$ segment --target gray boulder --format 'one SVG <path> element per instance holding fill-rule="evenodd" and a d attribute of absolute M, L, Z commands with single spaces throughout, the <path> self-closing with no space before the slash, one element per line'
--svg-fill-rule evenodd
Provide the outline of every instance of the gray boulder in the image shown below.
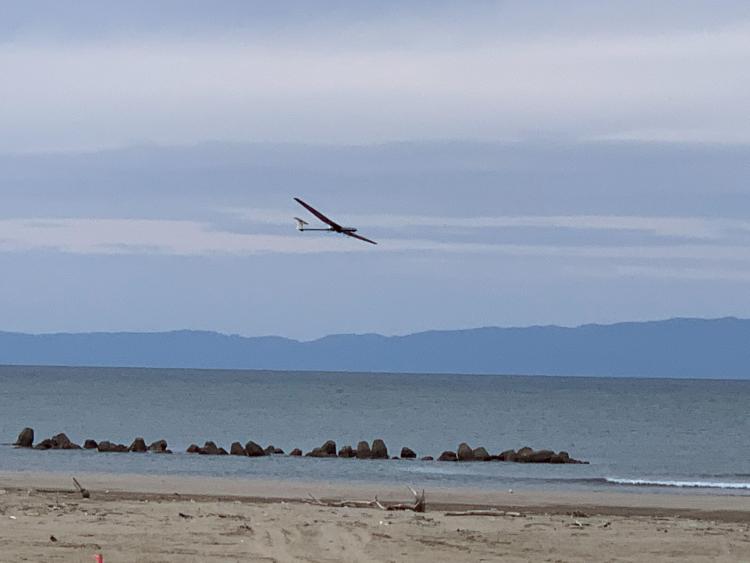
<path fill-rule="evenodd" d="M 266 454 L 262 447 L 258 444 L 253 441 L 248 441 L 245 446 L 245 452 L 247 456 L 252 457 L 261 457 L 266 455 Z"/>
<path fill-rule="evenodd" d="M 550 450 L 540 450 L 531 453 L 528 457 L 527 461 L 531 463 L 550 463 L 555 453 Z"/>
<path fill-rule="evenodd" d="M 435 457 L 427 455 L 429 456 L 424 456 L 420 459 L 423 461 L 433 461 Z"/>
<path fill-rule="evenodd" d="M 465 443 L 461 443 L 458 448 L 457 453 L 457 457 L 458 461 L 474 461 L 474 454 L 472 448 Z"/>
<path fill-rule="evenodd" d="M 458 458 L 456 452 L 450 451 L 445 451 L 439 456 L 438 461 L 458 461 Z"/>
<path fill-rule="evenodd" d="M 523 447 L 516 452 L 517 460 L 521 461 L 522 457 L 524 459 L 531 455 L 534 451 L 532 448 L 528 447 Z"/>
<path fill-rule="evenodd" d="M 228 452 L 232 455 L 242 456 L 246 456 L 246 454 L 245 450 L 241 444 L 241 443 L 237 442 L 233 442 L 230 447 L 230 452 Z"/>
<path fill-rule="evenodd" d="M 20 432 L 16 441 L 14 444 L 15 446 L 23 448 L 30 448 L 33 446 L 34 436 L 34 429 L 27 427 Z"/>
<path fill-rule="evenodd" d="M 34 446 L 34 449 L 41 450 L 54 449 L 55 445 L 52 439 L 48 438 L 43 440 Z"/>
<path fill-rule="evenodd" d="M 147 448 L 149 452 L 156 453 L 168 453 L 169 451 L 167 441 L 163 439 L 151 443 Z"/>
<path fill-rule="evenodd" d="M 336 457 L 336 445 L 334 441 L 329 440 L 324 443 L 321 447 L 317 447 L 312 450 L 305 455 L 311 457 L 321 458 Z"/>
<path fill-rule="evenodd" d="M 490 455 L 487 450 L 483 447 L 478 447 L 473 450 L 473 456 L 476 461 L 489 461 L 492 459 Z"/>
<path fill-rule="evenodd" d="M 357 446 L 356 453 L 356 457 L 359 459 L 371 459 L 371 450 L 369 444 L 365 441 L 360 441 Z"/>
<path fill-rule="evenodd" d="M 401 450 L 400 454 L 400 458 L 405 459 L 415 459 L 417 456 L 415 452 L 409 448 L 404 446 Z"/>
<path fill-rule="evenodd" d="M 147 451 L 147 447 L 144 438 L 140 437 L 136 437 L 128 449 L 129 452 L 144 453 Z"/>
<path fill-rule="evenodd" d="M 294 457 L 298 457 L 302 456 L 302 451 L 298 448 L 294 448 L 290 453 L 289 455 Z"/>
<path fill-rule="evenodd" d="M 105 440 L 98 443 L 97 448 L 98 452 L 118 452 L 120 453 L 129 451 L 126 445 L 113 443 L 109 441 Z"/>
<path fill-rule="evenodd" d="M 203 447 L 199 449 L 199 454 L 204 455 L 219 455 L 219 447 L 212 441 L 206 441 Z"/>
<path fill-rule="evenodd" d="M 50 449 L 63 449 L 67 450 L 74 449 L 81 449 L 80 446 L 70 441 L 66 434 L 60 433 L 50 438 L 46 439 L 35 446 L 35 449 L 45 450 Z"/>
<path fill-rule="evenodd" d="M 371 459 L 389 459 L 388 451 L 386 445 L 382 439 L 375 439 L 372 444 L 371 449 Z"/>
<path fill-rule="evenodd" d="M 338 457 L 345 458 L 352 458 L 356 456 L 356 454 L 354 450 L 351 445 L 346 445 L 340 449 L 338 453 Z"/>
<path fill-rule="evenodd" d="M 195 444 L 191 444 L 187 449 L 187 453 L 200 453 L 200 448 L 199 446 Z"/>
<path fill-rule="evenodd" d="M 92 439 L 86 439 L 84 443 L 83 448 L 86 449 L 97 449 L 98 445 L 96 441 Z"/>

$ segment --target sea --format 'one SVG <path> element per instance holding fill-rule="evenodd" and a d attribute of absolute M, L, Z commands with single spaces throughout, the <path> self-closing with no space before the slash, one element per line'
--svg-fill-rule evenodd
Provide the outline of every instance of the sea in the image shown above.
<path fill-rule="evenodd" d="M 0 472 L 113 473 L 361 483 L 407 484 L 416 487 L 464 487 L 493 490 L 567 490 L 750 495 L 750 380 L 711 380 L 349 373 L 6 366 L 0 370 Z M 491 453 L 528 446 L 537 449 L 565 450 L 588 465 L 521 464 L 501 462 L 457 463 L 430 461 L 295 458 L 281 455 L 256 458 L 186 454 L 187 446 L 211 440 L 228 449 L 232 441 L 272 444 L 287 452 L 297 447 L 306 452 L 330 439 L 339 447 L 382 437 L 393 456 L 404 446 L 434 458 L 466 441 L 472 447 L 483 446 Z M 92 451 L 37 451 L 11 447 L 21 429 L 28 426 L 34 428 L 37 441 L 63 431 L 80 445 L 87 438 L 130 444 L 137 435 L 151 441 L 166 439 L 174 455 L 103 453 Z"/>

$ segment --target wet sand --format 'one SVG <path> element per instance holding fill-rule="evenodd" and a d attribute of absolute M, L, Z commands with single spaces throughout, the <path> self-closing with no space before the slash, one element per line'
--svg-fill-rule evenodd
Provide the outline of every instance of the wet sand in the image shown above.
<path fill-rule="evenodd" d="M 134 561 L 653 561 L 750 561 L 750 496 L 545 492 L 490 492 L 468 489 L 428 489 L 425 514 L 385 511 L 375 508 L 337 508 L 306 503 L 310 494 L 319 499 L 349 499 L 409 502 L 410 494 L 406 486 L 386 486 L 124 475 L 84 474 L 77 477 L 91 493 L 90 499 L 81 498 L 68 475 L 0 473 L 0 561 L 93 561 L 94 554 L 102 554 L 105 562 Z M 489 516 L 449 516 L 448 511 L 493 508 L 505 513 Z"/>

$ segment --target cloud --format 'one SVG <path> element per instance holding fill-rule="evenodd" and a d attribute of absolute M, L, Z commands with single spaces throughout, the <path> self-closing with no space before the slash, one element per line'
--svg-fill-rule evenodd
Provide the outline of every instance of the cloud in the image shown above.
<path fill-rule="evenodd" d="M 14 219 L 0 220 L 0 252 L 26 252 L 34 250 L 50 250 L 68 253 L 93 255 L 150 254 L 184 256 L 245 256 L 270 253 L 291 254 L 358 252 L 480 254 L 514 257 L 625 261 L 693 260 L 709 264 L 719 262 L 750 262 L 750 246 L 703 244 L 676 244 L 647 246 L 517 244 L 473 242 L 450 242 L 420 238 L 380 238 L 381 245 L 377 249 L 343 237 L 321 234 L 295 235 L 251 234 L 218 229 L 207 223 L 185 220 L 158 220 L 77 218 L 73 219 Z"/>
<path fill-rule="evenodd" d="M 241 141 L 294 141 L 320 143 L 371 143 L 391 140 L 465 138 L 495 140 L 548 136 L 569 139 L 633 138 L 750 143 L 750 118 L 744 108 L 750 92 L 750 78 L 745 70 L 750 44 L 750 26 L 746 21 L 702 31 L 669 30 L 663 33 L 607 32 L 507 35 L 480 28 L 476 37 L 441 41 L 437 30 L 406 19 L 398 29 L 402 41 L 362 40 L 353 27 L 331 39 L 310 33 L 281 42 L 265 35 L 161 36 L 102 38 L 92 41 L 58 43 L 26 38 L 0 44 L 1 99 L 0 117 L 5 133 L 0 151 L 93 148 L 145 142 L 176 144 L 218 139 Z"/>
<path fill-rule="evenodd" d="M 385 214 L 363 215 L 348 214 L 345 221 L 359 227 L 389 229 L 422 228 L 499 229 L 529 228 L 534 229 L 557 229 L 601 231 L 627 231 L 640 232 L 655 236 L 694 239 L 719 240 L 737 234 L 750 233 L 750 221 L 718 217 L 693 217 L 598 215 L 541 215 L 457 217 Z M 287 211 L 248 208 L 244 209 L 221 209 L 225 213 L 232 214 L 252 223 L 281 225 L 290 224 L 290 215 Z"/>
<path fill-rule="evenodd" d="M 0 251 L 10 252 L 41 250 L 51 250 L 76 254 L 106 255 L 129 254 L 155 254 L 185 256 L 244 255 L 274 252 L 286 253 L 335 252 L 351 250 L 353 246 L 337 245 L 332 239 L 256 234 L 244 234 L 213 230 L 209 224 L 184 220 L 154 220 L 77 218 L 73 219 L 18 219 L 0 220 Z"/>

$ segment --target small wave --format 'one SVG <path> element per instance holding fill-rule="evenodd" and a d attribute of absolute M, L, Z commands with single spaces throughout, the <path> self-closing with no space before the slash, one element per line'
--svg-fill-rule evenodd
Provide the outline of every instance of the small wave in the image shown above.
<path fill-rule="evenodd" d="M 704 481 L 688 481 L 666 480 L 631 479 L 605 478 L 606 482 L 611 484 L 637 486 L 665 487 L 688 488 L 714 488 L 721 489 L 750 490 L 750 483 L 734 482 Z"/>

